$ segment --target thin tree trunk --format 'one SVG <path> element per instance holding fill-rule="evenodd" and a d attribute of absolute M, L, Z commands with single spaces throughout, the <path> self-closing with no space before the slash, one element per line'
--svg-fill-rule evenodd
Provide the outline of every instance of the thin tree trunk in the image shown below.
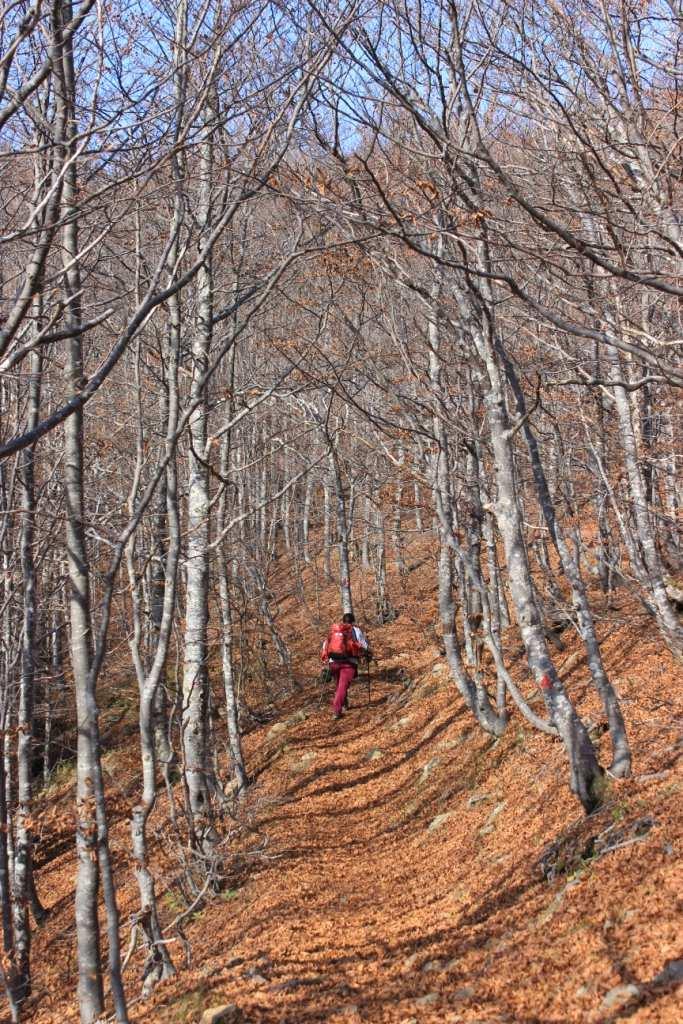
<path fill-rule="evenodd" d="M 165 587 L 167 583 L 168 505 L 167 487 L 168 469 L 158 486 L 158 492 L 154 500 L 155 507 L 151 519 L 151 536 L 149 633 L 148 648 L 152 656 L 158 648 L 163 617 Z M 170 779 L 176 766 L 176 758 L 170 741 L 168 723 L 169 711 L 166 684 L 166 666 L 164 665 L 153 697 L 152 717 L 156 763 L 161 766 L 164 776 Z M 170 377 L 177 372 L 175 367 L 176 355 L 166 355 L 165 376 L 171 387 Z M 168 397 L 166 393 L 160 404 L 160 423 L 168 422 Z M 174 464 L 170 472 L 176 473 L 174 453 L 171 457 Z M 176 341 L 179 345 L 179 334 L 173 331 Z M 171 340 L 170 347 L 175 345 Z"/>
<path fill-rule="evenodd" d="M 89 686 L 92 651 L 90 611 L 90 583 L 83 518 L 83 412 L 79 408 L 64 422 L 64 477 L 67 564 L 69 583 L 70 652 L 76 699 L 77 721 L 77 818 L 76 831 L 77 871 L 75 900 L 78 965 L 78 1000 L 82 1024 L 92 1024 L 104 1011 L 98 906 L 100 881 L 95 787 L 96 729 L 97 707 Z M 81 322 L 76 199 L 75 161 L 65 172 L 63 188 L 63 234 L 65 303 L 68 311 L 68 323 L 77 330 Z M 71 43 L 61 44 L 61 19 L 69 20 L 72 3 L 68 0 L 57 11 L 55 29 L 59 50 L 56 101 L 59 121 L 65 134 L 75 131 L 73 108 L 74 87 Z M 68 341 L 66 375 L 67 386 L 72 394 L 78 393 L 84 381 L 81 335 L 77 333 Z"/>
<path fill-rule="evenodd" d="M 24 585 L 21 672 L 18 707 L 16 832 L 14 874 L 14 925 L 15 959 L 13 970 L 16 1001 L 21 1004 L 31 993 L 30 955 L 31 935 L 28 915 L 33 848 L 32 821 L 33 724 L 36 668 L 35 663 L 37 603 L 36 572 L 33 549 L 35 537 L 35 482 L 34 447 L 28 447 L 20 454 L 21 540 L 21 560 Z M 40 405 L 41 357 L 35 350 L 30 357 L 29 405 L 26 428 L 32 430 L 38 422 Z M 37 327 L 40 322 L 40 303 L 37 299 L 34 305 Z"/>
<path fill-rule="evenodd" d="M 546 525 L 560 558 L 564 574 L 570 586 L 573 606 L 578 618 L 581 636 L 586 648 L 588 664 L 594 684 L 602 702 L 608 722 L 613 751 L 610 772 L 617 777 L 626 777 L 630 774 L 631 756 L 625 726 L 618 698 L 607 676 L 602 659 L 594 622 L 578 562 L 566 541 L 562 527 L 556 516 L 537 442 L 528 419 L 525 398 L 513 365 L 502 351 L 503 364 L 516 401 L 518 414 L 523 420 L 523 431 L 530 457 L 534 484 Z"/>
<path fill-rule="evenodd" d="M 473 680 L 465 670 L 456 631 L 453 592 L 454 579 L 452 546 L 451 541 L 454 536 L 454 514 L 450 474 L 450 461 L 448 436 L 445 429 L 441 402 L 443 385 L 440 355 L 440 331 L 434 314 L 429 322 L 429 378 L 435 408 L 432 423 L 437 449 L 431 460 L 432 481 L 440 544 L 438 575 L 438 602 L 443 640 L 451 673 L 461 695 L 482 729 L 496 736 L 501 736 L 507 725 L 506 713 L 497 714 L 492 706 L 487 692 L 480 679 Z M 439 278 L 431 289 L 435 307 L 441 294 L 441 283 Z"/>
<path fill-rule="evenodd" d="M 675 436 L 673 408 L 663 411 L 662 437 L 666 439 L 667 445 L 662 472 L 664 497 L 664 505 L 666 517 L 666 531 L 668 538 L 668 552 L 672 561 L 677 569 L 683 567 L 683 532 L 679 527 L 681 514 L 683 483 L 683 465 L 681 465 L 681 455 Z"/>
<path fill-rule="evenodd" d="M 402 507 L 404 487 L 403 470 L 405 459 L 404 449 L 400 445 L 398 455 L 399 468 L 397 472 L 397 479 L 395 487 L 395 507 L 391 522 L 391 535 L 395 565 L 402 581 L 406 574 L 402 527 Z"/>
<path fill-rule="evenodd" d="M 130 539 L 126 548 L 126 560 L 130 587 L 134 628 L 130 644 L 140 695 L 139 726 L 143 785 L 141 802 L 132 808 L 131 825 L 132 848 L 140 899 L 140 910 L 133 920 L 141 929 L 148 952 L 143 970 L 143 996 L 148 995 L 158 981 L 173 975 L 175 971 L 159 922 L 154 881 L 148 862 L 147 825 L 157 797 L 156 773 L 159 749 L 156 694 L 163 683 L 176 606 L 176 592 L 180 545 L 180 535 L 174 438 L 178 421 L 178 363 L 181 338 L 172 315 L 168 341 L 164 351 L 166 398 L 160 405 L 162 419 L 160 426 L 166 436 L 164 451 L 167 462 L 163 477 L 158 486 L 165 504 L 163 517 L 158 502 L 153 515 L 154 541 L 163 546 L 155 552 L 159 563 L 154 567 L 150 609 L 152 621 L 150 642 L 146 643 L 147 665 L 143 653 L 144 644 L 140 597 L 135 562 L 135 534 Z M 130 516 L 134 514 L 145 449 L 142 425 L 142 387 L 138 376 L 139 433 L 136 471 L 129 498 Z M 169 763 L 167 757 L 162 769 L 168 786 Z M 173 273 L 176 254 L 172 251 L 169 264 Z M 173 216 L 179 217 L 178 202 Z"/>
<path fill-rule="evenodd" d="M 56 571 L 58 582 L 55 583 L 55 593 L 49 641 L 49 671 L 46 675 L 44 690 L 45 709 L 43 731 L 43 785 L 47 785 L 50 777 L 53 759 L 53 749 L 54 711 L 63 696 L 64 686 L 64 671 L 63 638 L 65 634 L 64 607 L 66 603 L 64 592 L 64 581 L 61 577 L 61 565 L 57 564 Z"/>
<path fill-rule="evenodd" d="M 233 654 L 233 618 L 229 574 L 230 568 L 225 549 L 228 540 L 222 540 L 218 549 L 219 573 L 219 593 L 222 631 L 221 640 L 222 665 L 231 771 L 236 783 L 238 795 L 242 795 L 249 783 L 245 765 L 239 723 L 239 706 L 236 693 Z M 220 474 L 224 483 L 229 477 L 231 458 L 232 428 L 224 434 L 221 451 Z M 225 482 L 218 509 L 216 529 L 218 536 L 222 537 L 226 519 L 227 489 Z M 234 342 L 229 359 L 229 392 L 232 396 L 234 392 L 235 347 Z M 232 419 L 234 408 L 232 397 L 228 405 L 227 415 L 228 421 Z M 307 488 L 307 500 L 310 493 Z"/>
<path fill-rule="evenodd" d="M 325 479 L 323 490 L 323 566 L 325 574 L 329 580 L 332 578 L 331 564 L 331 503 L 330 488 L 327 479 Z"/>
<path fill-rule="evenodd" d="M 631 414 L 631 408 L 627 388 L 615 383 L 613 389 L 620 428 L 620 440 L 630 490 L 632 510 L 645 576 L 642 581 L 647 587 L 651 595 L 657 623 L 671 652 L 679 661 L 683 659 L 683 629 L 668 598 L 664 581 L 664 571 L 650 520 L 645 484 L 643 480 Z M 622 371 L 618 352 L 611 348 L 607 355 L 613 382 L 622 379 Z M 638 562 L 633 567 L 637 572 Z"/>
<path fill-rule="evenodd" d="M 362 537 L 360 545 L 360 556 L 361 566 L 364 571 L 368 571 L 371 567 L 370 554 L 370 540 L 372 513 L 372 500 L 370 495 L 366 494 L 364 501 L 364 517 L 362 525 Z"/>
<path fill-rule="evenodd" d="M 349 538 L 346 505 L 340 466 L 334 442 L 328 439 L 330 469 L 334 485 L 336 500 L 336 521 L 339 540 L 339 577 L 340 595 L 343 614 L 353 614 L 353 607 L 350 575 Z"/>
<path fill-rule="evenodd" d="M 212 258 L 208 256 L 197 275 L 197 317 L 192 340 L 193 376 L 189 399 L 196 407 L 190 418 L 189 427 L 187 522 L 185 654 L 183 670 L 183 701 L 182 732 L 185 772 L 190 814 L 193 825 L 193 841 L 197 849 L 209 858 L 215 838 L 212 807 L 213 780 L 209 752 L 209 684 L 207 670 L 207 646 L 209 578 L 209 525 L 210 491 L 207 457 L 208 423 L 208 394 L 202 380 L 208 366 L 213 333 Z M 207 127 L 200 151 L 200 199 L 198 212 L 202 238 L 208 237 L 211 226 L 213 147 L 211 128 Z"/>
<path fill-rule="evenodd" d="M 415 519 L 415 529 L 418 534 L 423 532 L 422 505 L 422 499 L 419 481 L 414 481 L 414 501 L 415 505 L 414 509 Z"/>
<path fill-rule="evenodd" d="M 511 431 L 506 408 L 501 378 L 491 337 L 478 328 L 475 343 L 487 370 L 489 385 L 485 400 L 494 461 L 496 483 L 495 510 L 498 528 L 504 543 L 511 592 L 519 626 L 531 671 L 542 693 L 551 719 L 561 737 L 569 758 L 572 790 L 577 796 L 588 814 L 595 809 L 603 795 L 602 773 L 587 732 L 566 693 L 548 652 L 542 621 L 537 606 L 524 541 L 521 512 L 517 501 Z M 492 331 L 490 323 L 485 330 Z"/>
<path fill-rule="evenodd" d="M 309 540 L 311 506 L 314 493 L 314 482 L 312 474 L 309 473 L 306 479 L 306 483 L 302 517 L 302 526 L 301 535 L 303 560 L 306 565 L 310 565 L 311 559 Z"/>
<path fill-rule="evenodd" d="M 109 972 L 117 1020 L 125 1024 L 128 1019 L 121 978 L 117 907 L 109 853 L 106 811 L 100 756 L 98 711 L 96 702 L 90 594 L 90 574 L 86 545 L 84 503 L 83 411 L 78 408 L 64 423 L 64 486 L 66 514 L 67 561 L 70 585 L 71 659 L 77 706 L 77 847 L 76 924 L 79 974 L 79 1008 L 83 1024 L 91 1024 L 103 1011 L 103 991 L 97 902 L 101 875 L 109 941 Z M 84 377 L 81 325 L 81 287 L 77 205 L 78 201 L 77 161 L 72 158 L 63 175 L 63 274 L 67 323 L 76 330 L 67 343 L 66 378 L 70 393 L 76 395 L 83 387 Z M 62 18 L 71 19 L 71 4 L 69 0 L 56 12 L 55 33 L 58 48 L 56 100 L 57 113 L 69 154 L 74 157 L 76 128 L 73 36 L 64 42 L 61 35 Z"/>
<path fill-rule="evenodd" d="M 388 598 L 386 588 L 386 553 L 384 517 L 381 506 L 379 493 L 377 493 L 374 505 L 374 513 L 376 541 L 373 547 L 373 552 L 377 616 L 379 623 L 385 623 L 391 621 L 395 618 L 395 612 Z"/>
<path fill-rule="evenodd" d="M 12 1024 L 17 1024 L 20 1020 L 20 1005 L 16 995 L 16 982 L 13 976 L 14 938 L 13 923 L 11 874 L 8 853 L 8 836 L 9 828 L 8 809 L 6 797 L 5 763 L 6 729 L 6 694 L 3 694 L 0 710 L 0 909 L 2 916 L 3 946 L 3 955 L 1 963 L 7 967 L 0 966 L 1 978 L 10 1009 Z"/>

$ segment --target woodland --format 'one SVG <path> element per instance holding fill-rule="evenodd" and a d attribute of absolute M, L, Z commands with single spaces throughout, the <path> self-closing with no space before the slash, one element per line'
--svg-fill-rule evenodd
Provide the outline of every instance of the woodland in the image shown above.
<path fill-rule="evenodd" d="M 683 38 L 676 0 L 135 0 L 5 0 L 0 19 L 0 979 L 7 1021 L 236 1021 L 614 1021 L 622 1003 L 633 1020 L 675 1021 L 670 987 L 683 977 L 666 911 L 649 912 L 673 885 L 674 775 L 683 696 L 683 402 Z M 530 938 L 518 947 L 540 1004 L 503 991 L 517 970 L 503 949 L 487 962 L 491 998 L 522 1000 L 482 1017 L 476 986 L 449 982 L 444 950 L 417 965 L 416 1008 L 388 969 L 389 939 L 350 955 L 359 974 L 332 994 L 316 993 L 316 975 L 272 981 L 272 960 L 308 937 L 302 958 L 338 951 L 325 970 L 340 971 L 352 899 L 370 885 L 364 928 L 394 928 L 404 910 L 408 860 L 435 902 L 442 879 L 468 862 L 462 929 L 505 910 L 522 936 L 539 888 L 524 889 L 516 871 L 539 863 L 544 885 L 590 886 L 601 872 L 590 906 L 639 894 L 629 919 L 650 951 L 610 1003 L 563 991 L 562 964 L 582 958 L 557 928 L 556 977 Z M 370 631 L 375 660 L 352 688 L 350 712 L 333 724 L 318 655 L 322 636 L 345 611 Z M 440 796 L 399 815 L 385 851 L 361 881 L 354 851 L 394 820 L 386 745 L 401 741 L 397 780 L 414 756 L 424 794 L 438 777 Z M 244 984 L 271 994 L 244 1007 L 226 980 L 223 1017 L 206 985 L 209 941 Z M 276 786 L 278 766 L 307 745 L 286 799 Z M 468 813 L 482 842 L 500 843 L 486 867 L 469 845 Z M 407 931 L 424 941 L 433 923 L 424 904 Z M 456 903 L 438 917 L 442 945 L 455 929 Z M 337 885 L 334 911 L 318 907 L 319 888 Z M 268 921 L 269 936 L 236 954 L 238 944 Z M 306 880 L 286 857 L 297 836 Z M 418 826 L 442 852 L 416 845 Z M 353 785 L 370 786 L 363 814 Z M 324 846 L 323 813 L 338 846 Z M 457 1010 L 435 1005 L 460 991 Z M 434 974 L 439 992 L 419 987 Z"/>

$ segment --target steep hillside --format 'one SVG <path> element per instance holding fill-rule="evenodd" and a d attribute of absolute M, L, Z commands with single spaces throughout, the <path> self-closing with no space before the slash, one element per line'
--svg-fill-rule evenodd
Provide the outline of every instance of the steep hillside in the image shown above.
<path fill-rule="evenodd" d="M 605 659 L 622 700 L 634 751 L 634 778 L 611 783 L 604 808 L 587 820 L 569 791 L 562 748 L 514 716 L 504 738 L 493 741 L 474 726 L 450 680 L 430 626 L 434 619 L 431 559 L 425 554 L 400 599 L 397 580 L 391 581 L 400 613 L 395 622 L 371 631 L 376 655 L 369 696 L 364 676 L 351 690 L 351 710 L 337 723 L 330 718 L 329 692 L 319 690 L 314 614 L 282 589 L 280 625 L 291 644 L 301 686 L 278 705 L 277 715 L 245 737 L 253 785 L 233 824 L 231 886 L 183 922 L 190 964 L 132 1009 L 132 1020 L 149 1024 L 196 1022 L 211 1007 L 236 1003 L 245 1022 L 464 1022 L 530 1024 L 558 1022 L 674 1022 L 681 1019 L 675 984 L 683 979 L 680 942 L 681 830 L 680 724 L 683 717 L 683 680 L 645 619 L 625 596 L 602 620 Z M 54 912 L 35 945 L 40 1003 L 35 1024 L 77 1019 L 73 1005 L 72 856 L 69 820 L 61 822 L 62 845 L 55 830 L 61 811 L 58 791 L 41 814 L 52 830 L 40 852 L 39 891 Z M 113 804 L 113 844 L 120 876 L 131 873 L 125 861 L 127 813 L 137 794 L 136 751 L 123 744 L 107 763 L 121 795 Z M 568 637 L 558 663 L 584 717 L 600 732 L 599 707 L 587 689 L 587 672 L 575 637 Z M 184 909 L 174 897 L 171 860 L 164 848 L 159 808 L 156 861 L 166 925 Z M 127 944 L 136 892 L 130 881 L 122 888 L 123 943 Z M 135 952 L 125 973 L 129 990 L 137 989 L 142 954 Z M 321 622 L 334 610 L 334 588 L 320 590 Z M 510 651 L 516 677 L 529 692 L 521 654 Z M 183 945 L 171 930 L 173 957 L 181 965 Z"/>

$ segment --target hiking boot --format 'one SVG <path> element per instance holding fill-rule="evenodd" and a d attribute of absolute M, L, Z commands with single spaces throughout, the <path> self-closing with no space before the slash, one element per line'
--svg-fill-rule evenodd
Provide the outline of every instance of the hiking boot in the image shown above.
<path fill-rule="evenodd" d="M 342 711 L 335 711 L 332 716 L 334 720 L 336 720 L 341 719 L 342 715 Z"/>

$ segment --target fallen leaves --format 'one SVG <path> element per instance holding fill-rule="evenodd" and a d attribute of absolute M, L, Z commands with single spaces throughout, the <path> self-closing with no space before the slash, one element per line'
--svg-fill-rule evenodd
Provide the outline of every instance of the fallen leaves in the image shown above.
<path fill-rule="evenodd" d="M 597 1024 L 624 1005 L 631 1024 L 673 1024 L 680 1019 L 676 996 L 681 874 L 676 855 L 681 839 L 679 753 L 672 706 L 683 703 L 683 680 L 643 622 L 619 612 L 620 623 L 603 622 L 605 664 L 619 685 L 634 753 L 635 778 L 612 783 L 604 808 L 589 819 L 582 817 L 569 791 L 562 748 L 515 718 L 495 746 L 473 723 L 442 665 L 429 629 L 434 617 L 432 562 L 427 558 L 410 576 L 400 619 L 374 630 L 373 642 L 380 659 L 373 676 L 372 705 L 366 706 L 363 685 L 351 688 L 351 710 L 332 731 L 329 709 L 312 681 L 280 708 L 278 720 L 253 729 L 245 739 L 247 761 L 257 780 L 249 792 L 245 814 L 268 842 L 262 852 L 236 838 L 233 850 L 247 865 L 230 899 L 218 899 L 187 927 L 193 964 L 159 987 L 149 1001 L 132 1007 L 130 1019 L 138 1024 L 197 1024 L 204 1010 L 234 1004 L 249 1024 L 332 1022 L 378 1024 L 540 1020 Z M 56 911 L 35 939 L 36 984 L 34 1024 L 75 1021 L 72 932 L 73 853 L 70 849 L 38 872 L 38 891 Z M 296 664 L 316 678 L 318 639 L 294 596 L 282 607 Z M 576 637 L 567 639 L 566 681 L 585 719 L 600 713 L 586 681 Z M 122 853 L 117 867 L 123 920 L 136 907 L 132 868 Z M 128 823 L 124 813 L 112 825 L 112 846 L 126 849 Z M 171 874 L 161 841 L 152 852 L 159 878 Z M 514 666 L 515 682 L 532 690 L 522 658 Z M 332 587 L 320 597 L 332 617 L 337 594 Z M 610 739 L 604 733 L 596 739 L 605 763 Z M 552 867 L 543 874 L 538 864 L 551 848 Z M 135 995 L 139 983 L 131 966 L 126 983 Z M 135 771 L 136 752 L 132 749 L 126 770 Z M 279 743 L 287 746 L 277 761 L 271 755 Z"/>

